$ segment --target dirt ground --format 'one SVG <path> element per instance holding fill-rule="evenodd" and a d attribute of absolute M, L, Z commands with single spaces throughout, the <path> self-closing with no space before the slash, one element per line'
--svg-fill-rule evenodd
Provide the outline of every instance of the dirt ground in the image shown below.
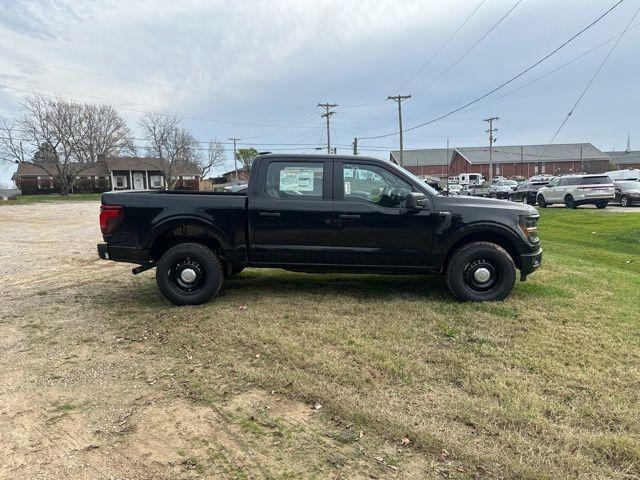
<path fill-rule="evenodd" d="M 0 479 L 64 479 L 263 478 L 306 478 L 304 449 L 311 448 L 327 457 L 326 467 L 316 468 L 315 478 L 397 478 L 398 470 L 366 452 L 361 444 L 344 445 L 323 433 L 332 428 L 314 407 L 259 390 L 242 392 L 217 408 L 190 400 L 171 361 L 144 338 L 125 338 L 105 320 L 115 299 L 109 289 L 102 299 L 101 291 L 106 286 L 130 282 L 130 266 L 98 260 L 94 245 L 99 240 L 98 203 L 92 202 L 0 206 Z M 247 431 L 267 423 L 274 435 L 247 435 Z M 132 306 L 131 321 L 135 321 L 135 309 L 145 306 Z M 413 477 L 410 465 L 402 476 Z"/>

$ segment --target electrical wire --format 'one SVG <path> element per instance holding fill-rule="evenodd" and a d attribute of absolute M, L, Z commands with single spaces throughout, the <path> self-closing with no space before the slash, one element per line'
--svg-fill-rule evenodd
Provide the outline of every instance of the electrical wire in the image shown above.
<path fill-rule="evenodd" d="M 470 53 L 510 15 L 521 2 L 523 0 L 518 0 L 498 21 L 491 26 L 489 30 L 484 33 L 479 39 L 451 64 L 443 70 L 433 79 L 425 84 L 412 94 L 412 97 L 418 97 L 430 88 L 447 74 L 451 70 L 457 65 Z"/>
<path fill-rule="evenodd" d="M 426 68 L 437 55 L 453 40 L 462 29 L 476 13 L 481 7 L 485 2 L 487 0 L 481 0 L 475 8 L 449 37 L 418 69 L 414 74 L 409 77 L 403 84 L 398 87 L 397 91 L 399 91 L 412 81 L 420 72 Z"/>
<path fill-rule="evenodd" d="M 434 123 L 455 114 L 484 99 L 521 77 L 548 59 L 596 24 L 622 3 L 625 0 L 620 0 L 593 21 L 549 53 L 544 56 L 533 64 L 491 90 L 471 101 L 431 120 L 427 121 L 404 130 L 404 132 L 412 131 L 417 129 Z M 359 137 L 362 139 L 373 139 L 390 137 L 398 134 L 399 132 L 367 137 Z"/>
<path fill-rule="evenodd" d="M 547 149 L 551 145 L 567 122 L 573 113 L 587 93 L 600 72 L 608 60 L 609 59 L 640 11 L 640 8 L 638 8 L 626 26 L 622 33 L 617 39 L 592 76 L 571 108 L 558 128 L 555 132 L 543 151 L 541 156 L 545 154 Z"/>

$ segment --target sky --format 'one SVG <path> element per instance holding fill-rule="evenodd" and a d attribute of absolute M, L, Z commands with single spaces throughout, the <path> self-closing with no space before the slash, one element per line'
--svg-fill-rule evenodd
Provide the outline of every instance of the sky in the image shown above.
<path fill-rule="evenodd" d="M 260 151 L 312 153 L 326 145 L 326 126 L 317 103 L 338 103 L 331 121 L 331 141 L 339 153 L 350 154 L 354 136 L 359 138 L 360 153 L 387 159 L 390 150 L 399 148 L 397 104 L 386 99 L 390 95 L 413 95 L 403 105 L 404 149 L 437 147 L 487 145 L 485 117 L 498 116 L 496 145 L 547 144 L 640 6 L 638 0 L 626 0 L 578 38 L 517 80 L 464 110 L 429 125 L 410 129 L 453 110 L 485 94 L 547 55 L 614 5 L 618 0 L 468 0 L 295 0 L 233 1 L 105 0 L 86 2 L 63 0 L 0 0 L 0 114 L 9 119 L 21 115 L 20 100 L 31 93 L 60 96 L 82 102 L 111 104 L 119 110 L 139 138 L 139 119 L 145 111 L 173 111 L 203 143 L 215 138 L 226 143 L 227 167 L 233 167 L 231 137 L 240 138 L 239 148 L 252 146 Z M 640 61 L 640 18 L 638 14 L 554 142 L 590 142 L 603 150 L 624 150 L 629 134 L 632 148 L 640 149 Z M 0 183 L 6 183 L 15 167 L 0 166 Z"/>

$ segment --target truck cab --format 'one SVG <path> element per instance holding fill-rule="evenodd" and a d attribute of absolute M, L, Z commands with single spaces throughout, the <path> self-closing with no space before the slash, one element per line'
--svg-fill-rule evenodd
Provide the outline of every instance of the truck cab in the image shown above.
<path fill-rule="evenodd" d="M 103 194 L 101 222 L 105 242 L 97 246 L 101 258 L 138 263 L 137 271 L 155 267 L 158 285 L 167 298 L 177 304 L 201 303 L 216 295 L 226 279 L 246 267 L 263 268 L 281 268 L 293 271 L 405 274 L 443 274 L 451 291 L 462 300 L 502 300 L 513 288 L 518 268 L 522 279 L 539 267 L 542 255 L 537 234 L 537 211 L 531 207 L 481 198 L 444 196 L 403 168 L 383 160 L 357 156 L 268 154 L 254 159 L 247 191 L 234 193 L 189 192 L 111 192 Z"/>

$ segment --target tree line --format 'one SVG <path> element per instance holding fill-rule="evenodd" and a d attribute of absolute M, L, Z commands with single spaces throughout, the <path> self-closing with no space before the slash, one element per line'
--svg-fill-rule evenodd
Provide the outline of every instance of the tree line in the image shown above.
<path fill-rule="evenodd" d="M 139 123 L 140 139 L 136 139 L 121 114 L 113 106 L 80 103 L 61 98 L 35 94 L 24 98 L 21 102 L 21 115 L 12 119 L 0 117 L 0 162 L 14 164 L 35 164 L 59 182 L 61 194 L 66 195 L 71 191 L 81 175 L 99 161 L 99 156 L 146 156 L 155 158 L 154 166 L 158 166 L 168 188 L 173 190 L 178 180 L 178 172 L 186 165 L 195 165 L 202 179 L 225 163 L 225 153 L 223 144 L 215 139 L 208 141 L 205 146 L 186 128 L 182 126 L 180 118 L 172 113 L 149 112 L 144 114 Z M 238 149 L 237 158 L 244 169 L 249 167 L 257 152 L 252 149 Z M 136 141 L 143 143 L 140 147 Z"/>

